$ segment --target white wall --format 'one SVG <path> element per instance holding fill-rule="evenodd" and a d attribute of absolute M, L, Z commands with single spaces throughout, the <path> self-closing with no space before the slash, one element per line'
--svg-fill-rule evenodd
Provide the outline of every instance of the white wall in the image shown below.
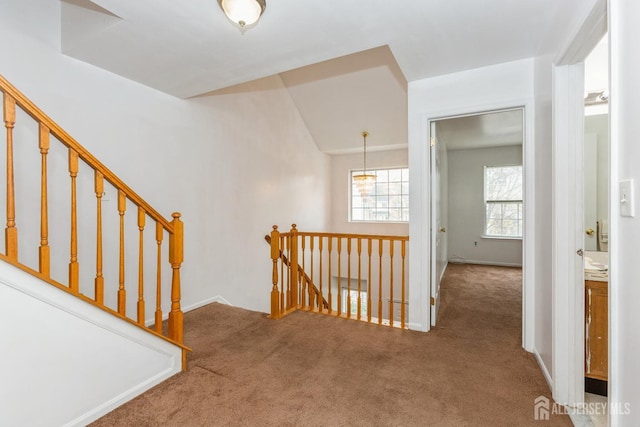
<path fill-rule="evenodd" d="M 527 193 L 527 202 L 535 205 L 535 215 L 533 219 L 535 226 L 535 235 L 527 237 L 534 243 L 535 274 L 536 282 L 534 294 L 529 294 L 534 301 L 534 308 L 530 314 L 534 319 L 534 334 L 532 347 L 548 382 L 551 383 L 552 361 L 552 338 L 553 334 L 552 311 L 552 224 L 551 220 L 552 198 L 552 175 L 551 170 L 552 156 L 552 59 L 549 55 L 535 58 L 534 63 L 535 120 L 534 163 L 537 171 L 535 185 L 536 193 Z"/>
<path fill-rule="evenodd" d="M 428 285 L 429 272 L 428 265 L 422 261 L 429 258 L 428 171 L 428 120 L 451 115 L 478 112 L 501 108 L 528 105 L 525 115 L 525 126 L 528 138 L 532 137 L 533 114 L 531 101 L 534 95 L 533 88 L 533 58 L 410 82 L 408 94 L 409 100 L 409 163 L 412 189 L 410 202 L 411 212 L 410 236 L 411 240 L 410 275 L 410 326 L 416 329 L 427 329 L 429 324 L 428 305 L 429 298 Z M 530 288 L 536 286 L 532 267 L 525 271 Z M 529 171 L 524 185 L 533 184 L 534 171 Z M 525 347 L 531 346 L 525 343 Z"/>
<path fill-rule="evenodd" d="M 360 152 L 355 154 L 331 155 L 331 225 L 328 231 L 339 233 L 391 235 L 408 235 L 409 229 L 409 223 L 355 222 L 349 222 L 350 190 L 350 171 L 362 169 L 363 156 Z M 384 243 L 382 292 L 379 291 L 379 261 L 377 256 L 378 250 L 378 243 L 373 241 L 372 250 L 374 256 L 371 265 L 371 291 L 372 305 L 371 310 L 372 316 L 384 319 L 389 319 L 389 303 L 390 289 L 388 243 Z M 407 149 L 382 151 L 367 151 L 367 169 L 402 167 L 408 167 L 408 153 Z M 395 247 L 393 266 L 393 300 L 400 300 L 402 295 L 401 284 L 402 260 L 400 254 L 400 243 L 395 243 Z M 366 242 L 363 242 L 363 257 L 361 266 L 364 280 L 367 274 L 368 266 Z M 354 250 L 354 255 L 352 259 L 352 278 L 356 276 L 357 272 L 356 242 L 353 240 Z M 337 259 L 334 241 L 333 268 L 331 276 L 337 277 Z M 408 264 L 411 241 L 406 247 L 405 270 L 408 274 Z M 382 300 L 382 310 L 379 314 L 377 304 L 379 296 Z M 399 304 L 396 304 L 394 317 L 399 320 Z M 347 277 L 347 268 L 343 265 L 341 272 L 343 278 Z M 405 301 L 408 296 L 408 289 L 405 284 Z M 340 283 L 345 287 L 346 279 Z M 329 265 L 325 260 L 325 269 Z M 343 248 L 343 257 L 346 256 Z M 334 289 L 334 298 L 337 293 Z M 333 308 L 337 307 L 334 301 Z M 346 265 L 344 259 L 341 262 Z"/>
<path fill-rule="evenodd" d="M 39 280 L 14 267 L 5 265 L 0 271 L 0 299 L 2 303 L 0 317 L 3 345 L 2 362 L 0 366 L 0 400 L 2 404 L 2 426 L 39 426 L 86 425 L 138 394 L 161 382 L 181 370 L 181 349 L 74 297 L 52 286 L 42 284 Z"/>
<path fill-rule="evenodd" d="M 2 64 L 0 72 L 160 212 L 169 217 L 171 212 L 181 210 L 185 224 L 185 260 L 182 271 L 183 307 L 190 307 L 220 296 L 235 305 L 266 312 L 269 306 L 270 262 L 264 237 L 274 223 L 288 229 L 293 221 L 306 229 L 324 229 L 328 223 L 329 158 L 318 151 L 280 79 L 273 77 L 214 95 L 190 100 L 178 99 L 59 54 L 60 3 L 41 0 L 4 4 L 0 25 Z M 93 258 L 80 252 L 81 271 L 89 274 L 93 267 Z M 111 213 L 115 208 L 114 194 L 104 208 Z M 52 249 L 68 254 L 66 247 Z M 127 270 L 135 275 L 134 265 Z"/>
<path fill-rule="evenodd" d="M 640 238 L 640 224 L 637 198 L 640 181 L 640 147 L 637 142 L 640 131 L 640 82 L 637 77 L 640 73 L 640 51 L 636 45 L 640 37 L 640 3 L 621 0 L 609 0 L 611 70 L 611 168 L 612 174 L 611 193 L 610 268 L 610 356 L 609 360 L 610 378 L 610 402 L 622 410 L 611 415 L 611 426 L 640 426 L 640 388 L 637 383 L 640 376 L 640 366 L 637 362 L 640 351 L 640 335 L 637 328 L 640 323 L 640 312 L 637 305 L 640 300 L 640 288 L 637 281 L 640 276 L 640 265 L 637 261 L 638 245 Z M 620 217 L 618 182 L 623 179 L 635 179 L 636 217 Z M 629 404 L 631 413 L 624 415 L 625 404 Z"/>
<path fill-rule="evenodd" d="M 499 239 L 483 237 L 484 233 L 485 206 L 484 199 L 484 166 L 505 166 L 522 164 L 522 145 L 517 146 L 499 147 L 448 151 L 449 178 L 448 237 L 448 259 L 472 263 L 515 266 L 522 266 L 522 239 Z"/>
<path fill-rule="evenodd" d="M 330 231 L 340 233 L 355 233 L 401 235 L 408 235 L 409 225 L 405 223 L 381 223 L 349 222 L 350 170 L 361 170 L 363 163 L 363 154 L 331 155 L 331 226 Z M 408 150 L 401 150 L 379 151 L 367 151 L 367 169 L 402 167 L 408 167 Z"/>
<path fill-rule="evenodd" d="M 269 249 L 263 238 L 275 223 L 286 229 L 295 221 L 304 229 L 325 229 L 329 221 L 329 158 L 318 151 L 279 77 L 269 78 L 211 96 L 188 100 L 178 99 L 60 54 L 60 2 L 30 0 L 3 3 L 0 18 L 0 72 L 90 151 L 167 218 L 174 211 L 182 211 L 185 227 L 185 260 L 182 270 L 182 303 L 186 310 L 221 297 L 235 306 L 268 312 L 271 274 Z M 15 147 L 32 147 L 34 165 L 17 169 L 19 206 L 20 260 L 33 267 L 36 262 L 39 206 L 35 201 L 27 212 L 23 196 L 32 192 L 38 199 L 40 174 L 36 139 L 25 139 L 33 130 L 25 129 Z M 63 222 L 50 224 L 52 260 L 63 260 L 52 267 L 54 273 L 63 276 L 68 262 L 68 235 L 63 233 L 69 222 L 67 198 L 59 202 L 66 207 L 51 213 L 52 221 L 58 216 Z M 91 297 L 94 256 L 84 241 L 95 234 L 95 224 L 80 229 L 81 242 L 79 257 L 82 280 L 81 291 Z M 136 297 L 136 265 L 137 240 L 134 236 L 127 249 L 127 284 L 130 307 Z M 117 264 L 105 263 L 106 300 L 114 302 L 117 286 Z M 66 153 L 52 151 L 50 159 L 57 162 L 65 188 L 60 194 L 68 192 L 68 175 L 64 177 Z M 104 208 L 109 221 L 117 220 L 115 193 L 107 191 Z M 91 172 L 82 170 L 78 189 L 89 199 L 94 189 L 89 185 Z M 34 332 L 28 324 L 3 322 L 17 336 L 28 336 Z M 22 406 L 24 395 L 12 394 L 2 401 L 7 406 Z M 38 377 L 28 384 L 35 389 L 50 387 L 49 377 Z M 135 212 L 131 206 L 127 212 L 127 229 L 135 234 Z M 105 233 L 105 247 L 117 247 L 117 233 Z M 110 352 L 91 355 L 98 366 L 109 362 Z M 98 390 L 86 388 L 87 397 L 99 400 L 102 396 Z M 67 412 L 76 403 L 67 399 L 58 410 Z M 127 346 L 116 341 L 113 352 L 127 352 Z M 13 377 L 5 386 L 22 387 L 20 379 Z M 65 350 L 54 342 L 50 345 L 58 352 Z M 94 216 L 95 200 L 87 212 Z M 148 255 L 152 255 L 156 248 L 147 245 Z M 153 232 L 147 231 L 145 235 L 153 240 Z M 147 302 L 147 310 L 153 310 L 153 303 Z"/>

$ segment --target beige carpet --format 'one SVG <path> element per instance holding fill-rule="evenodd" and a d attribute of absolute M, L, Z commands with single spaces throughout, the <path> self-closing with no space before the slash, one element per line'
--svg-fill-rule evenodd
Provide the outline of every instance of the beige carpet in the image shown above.
<path fill-rule="evenodd" d="M 124 405 L 96 422 L 95 426 L 505 426 L 572 425 L 567 416 L 553 416 L 548 422 L 534 421 L 534 399 L 540 395 L 550 396 L 550 392 L 533 356 L 521 348 L 521 269 L 451 264 L 442 286 L 442 302 L 438 328 L 427 334 L 372 325 L 305 312 L 296 312 L 278 321 L 267 319 L 265 314 L 214 304 L 185 314 L 185 342 L 195 350 L 188 358 L 189 369 Z"/>

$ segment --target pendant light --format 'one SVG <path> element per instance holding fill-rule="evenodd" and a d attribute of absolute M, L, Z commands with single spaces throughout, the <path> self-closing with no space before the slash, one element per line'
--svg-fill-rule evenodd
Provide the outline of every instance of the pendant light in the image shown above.
<path fill-rule="evenodd" d="M 371 193 L 375 184 L 376 180 L 376 176 L 372 174 L 367 174 L 366 163 L 366 139 L 369 134 L 366 130 L 362 132 L 363 140 L 363 172 L 357 175 L 354 175 L 352 178 L 361 197 L 368 197 Z"/>

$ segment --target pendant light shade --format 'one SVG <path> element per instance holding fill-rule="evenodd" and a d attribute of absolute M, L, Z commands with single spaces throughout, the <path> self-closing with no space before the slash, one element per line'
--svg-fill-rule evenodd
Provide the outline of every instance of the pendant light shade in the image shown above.
<path fill-rule="evenodd" d="M 228 18 L 230 20 L 241 28 L 255 24 L 258 20 L 266 8 L 266 4 L 265 0 L 217 0 L 220 6 Z"/>
<path fill-rule="evenodd" d="M 372 174 L 367 174 L 366 165 L 366 139 L 368 135 L 367 131 L 362 131 L 363 141 L 363 172 L 359 174 L 353 176 L 352 178 L 361 197 L 368 197 L 372 193 L 376 180 L 376 176 Z"/>

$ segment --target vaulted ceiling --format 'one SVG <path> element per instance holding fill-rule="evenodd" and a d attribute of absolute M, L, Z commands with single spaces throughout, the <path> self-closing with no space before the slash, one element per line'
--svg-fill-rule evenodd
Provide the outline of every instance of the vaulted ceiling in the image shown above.
<path fill-rule="evenodd" d="M 582 0 L 351 0 L 347 2 L 299 0 L 267 0 L 267 8 L 258 24 L 243 33 L 227 20 L 215 0 L 62 0 L 61 40 L 63 53 L 175 96 L 189 98 L 276 74 L 280 74 L 320 150 L 329 153 L 349 152 L 361 148 L 360 131 L 366 128 L 372 134 L 368 142 L 373 149 L 396 148 L 407 144 L 406 98 L 408 81 L 535 56 L 551 51 L 572 29 L 568 23 L 574 22 L 573 11 Z"/>

